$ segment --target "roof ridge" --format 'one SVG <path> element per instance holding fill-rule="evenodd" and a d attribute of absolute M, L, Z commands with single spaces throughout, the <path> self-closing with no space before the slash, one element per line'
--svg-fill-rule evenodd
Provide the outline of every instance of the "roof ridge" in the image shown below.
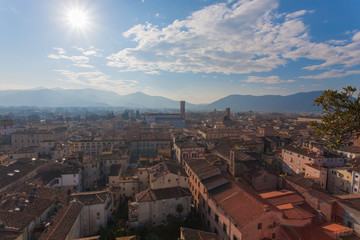
<path fill-rule="evenodd" d="M 98 199 L 102 202 L 106 202 L 104 200 L 100 198 L 98 194 L 95 194 Z"/>
<path fill-rule="evenodd" d="M 51 239 L 50 238 L 54 233 L 60 224 L 61 222 L 65 217 L 68 211 L 69 211 L 72 204 L 76 202 L 71 202 L 71 204 L 67 207 L 66 211 L 58 222 L 53 230 L 49 235 L 47 238 L 47 239 Z"/>

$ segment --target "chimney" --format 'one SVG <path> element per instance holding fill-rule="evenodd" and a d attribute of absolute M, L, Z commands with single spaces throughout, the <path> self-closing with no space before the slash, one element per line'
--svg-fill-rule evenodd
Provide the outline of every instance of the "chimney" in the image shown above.
<path fill-rule="evenodd" d="M 264 205 L 264 212 L 268 212 L 270 210 L 268 205 Z"/>

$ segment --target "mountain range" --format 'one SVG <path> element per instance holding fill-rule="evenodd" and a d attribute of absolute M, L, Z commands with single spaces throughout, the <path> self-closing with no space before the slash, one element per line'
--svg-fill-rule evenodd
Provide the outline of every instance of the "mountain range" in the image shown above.
<path fill-rule="evenodd" d="M 120 95 L 114 92 L 94 89 L 67 89 L 56 88 L 52 89 L 9 90 L 0 90 L 0 106 L 8 107 L 13 106 L 61 107 L 117 107 L 147 109 L 179 109 L 179 101 L 172 100 L 161 96 L 152 96 L 139 92 L 126 95 Z M 320 110 L 313 105 L 314 99 L 321 95 L 323 91 L 313 91 L 311 92 L 304 92 L 286 96 L 274 95 L 257 96 L 247 95 L 230 95 L 208 104 L 193 104 L 186 102 L 186 109 L 191 110 L 215 110 L 213 109 L 223 110 L 229 106 L 232 111 L 257 111 L 280 112 L 314 112 Z"/>

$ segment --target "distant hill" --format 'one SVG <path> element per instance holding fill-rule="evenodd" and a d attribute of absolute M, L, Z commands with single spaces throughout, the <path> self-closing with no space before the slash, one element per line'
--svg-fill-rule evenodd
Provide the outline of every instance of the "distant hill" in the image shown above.
<path fill-rule="evenodd" d="M 309 112 L 318 111 L 317 107 L 313 105 L 315 98 L 319 97 L 322 93 L 322 91 L 315 91 L 311 92 L 298 93 L 293 95 L 284 96 L 276 95 L 253 96 L 251 95 L 230 95 L 224 98 L 218 100 L 204 107 L 204 108 L 209 110 L 214 108 L 219 109 L 225 109 L 226 107 L 230 107 L 232 111 L 265 111 L 288 112 Z"/>
<path fill-rule="evenodd" d="M 141 92 L 134 93 L 126 95 L 120 95 L 114 92 L 94 89 L 66 89 L 56 88 L 54 89 L 41 89 L 19 90 L 4 90 L 0 91 L 0 106 L 27 106 L 50 107 L 115 107 L 138 108 L 165 109 L 179 109 L 179 101 L 172 100 L 161 96 L 150 96 Z M 289 112 L 312 112 L 317 110 L 313 105 L 314 99 L 321 95 L 322 91 L 299 93 L 287 96 L 273 95 L 258 96 L 244 95 L 231 95 L 218 100 L 212 103 L 197 105 L 186 102 L 186 109 L 197 110 L 212 110 L 215 108 L 221 110 L 230 107 L 232 111 L 266 111 Z"/>

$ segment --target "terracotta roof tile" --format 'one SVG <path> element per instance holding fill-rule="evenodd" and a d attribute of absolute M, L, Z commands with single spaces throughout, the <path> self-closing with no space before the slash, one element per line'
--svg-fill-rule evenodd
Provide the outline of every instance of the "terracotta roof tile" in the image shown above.
<path fill-rule="evenodd" d="M 183 237 L 181 240 L 219 240 L 219 237 L 214 233 L 207 232 L 193 229 L 182 227 L 181 226 L 180 231 Z"/>
<path fill-rule="evenodd" d="M 65 240 L 82 209 L 83 205 L 80 203 L 76 201 L 75 201 L 66 206 L 63 206 L 55 215 L 52 219 L 53 222 L 51 226 L 46 229 L 41 235 L 38 240 Z"/>
<path fill-rule="evenodd" d="M 82 203 L 85 205 L 89 205 L 105 203 L 106 200 L 109 195 L 109 191 L 105 190 L 107 191 L 89 192 L 79 193 L 75 193 L 71 194 L 72 197 L 77 199 Z"/>
<path fill-rule="evenodd" d="M 152 189 L 148 189 L 144 191 L 137 194 L 136 193 L 136 198 L 135 196 L 137 202 L 147 202 L 160 200 L 165 199 L 169 199 L 183 197 L 187 197 L 191 196 L 191 194 L 187 188 L 177 187 L 170 187 L 172 188 Z"/>
<path fill-rule="evenodd" d="M 185 159 L 186 164 L 190 167 L 199 178 L 201 180 L 220 174 L 220 172 L 221 172 L 219 168 L 215 166 L 210 164 L 206 159 Z"/>
<path fill-rule="evenodd" d="M 309 224 L 303 227 L 285 226 L 280 226 L 281 230 L 286 234 L 287 240 L 297 240 L 301 239 L 312 240 L 329 240 L 333 239 L 325 233 L 323 232 L 321 228 L 313 224 Z"/>

